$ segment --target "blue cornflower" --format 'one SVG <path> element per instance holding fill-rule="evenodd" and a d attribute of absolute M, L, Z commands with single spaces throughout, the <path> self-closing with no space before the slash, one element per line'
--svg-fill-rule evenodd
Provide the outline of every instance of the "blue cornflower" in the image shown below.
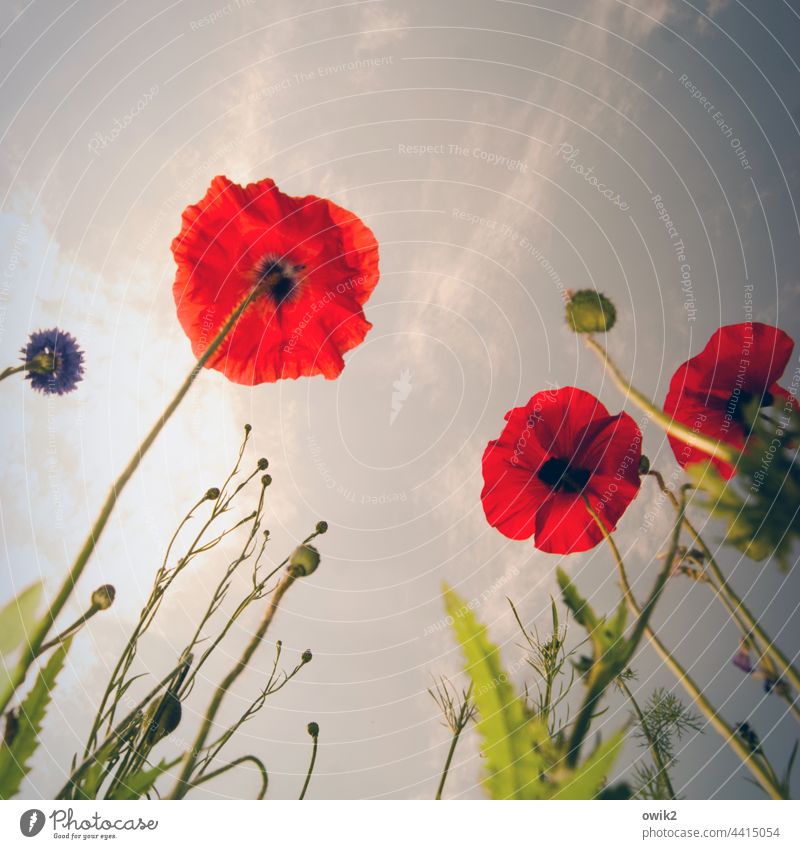
<path fill-rule="evenodd" d="M 26 347 L 22 349 L 24 368 L 33 388 L 46 394 L 63 394 L 73 391 L 82 378 L 84 370 L 84 354 L 73 336 L 56 328 L 34 332 L 30 336 Z"/>

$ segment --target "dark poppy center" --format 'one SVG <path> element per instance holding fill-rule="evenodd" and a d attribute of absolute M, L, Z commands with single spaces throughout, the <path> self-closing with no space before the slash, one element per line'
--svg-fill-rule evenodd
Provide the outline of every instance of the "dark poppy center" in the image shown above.
<path fill-rule="evenodd" d="M 730 419 L 740 424 L 745 425 L 749 424 L 745 419 L 745 410 L 751 403 L 756 396 L 753 392 L 746 390 L 732 393 L 726 405 L 726 412 Z M 759 407 L 771 407 L 774 402 L 774 396 L 768 391 L 762 395 L 759 403 Z"/>
<path fill-rule="evenodd" d="M 576 493 L 582 492 L 591 477 L 591 473 L 587 470 L 571 466 L 568 460 L 561 458 L 550 458 L 542 465 L 537 474 L 538 478 L 544 483 L 559 492 Z"/>
<path fill-rule="evenodd" d="M 272 255 L 267 255 L 260 260 L 255 271 L 258 286 L 277 306 L 294 293 L 298 285 L 298 274 L 305 267 L 301 265 L 295 265 L 283 258 Z"/>

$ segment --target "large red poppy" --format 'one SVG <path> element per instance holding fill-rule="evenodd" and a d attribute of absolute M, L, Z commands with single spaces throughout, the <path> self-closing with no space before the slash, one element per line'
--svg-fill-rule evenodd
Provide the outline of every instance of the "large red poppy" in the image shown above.
<path fill-rule="evenodd" d="M 314 196 L 294 197 L 283 194 L 270 178 L 244 187 L 218 175 L 202 200 L 184 210 L 182 230 L 171 245 L 178 268 L 173 289 L 179 321 L 190 340 L 194 354 L 200 356 L 231 314 L 255 288 L 256 293 L 231 332 L 207 364 L 237 383 L 253 384 L 320 374 L 332 380 L 344 369 L 343 354 L 361 343 L 371 326 L 361 309 L 379 280 L 378 247 L 374 235 L 357 216 L 326 199 Z"/>
<path fill-rule="evenodd" d="M 612 417 L 601 402 L 591 394 L 571 386 L 538 393 L 523 407 L 512 409 L 506 416 L 507 423 L 499 438 L 487 445 L 482 461 L 484 485 L 481 497 L 487 521 L 507 537 L 520 540 L 533 537 L 536 548 L 547 552 L 565 554 L 584 551 L 597 545 L 604 536 L 586 506 L 584 497 L 611 532 L 638 491 L 642 435 L 635 422 L 626 412 Z"/>
<path fill-rule="evenodd" d="M 712 336 L 703 351 L 680 366 L 672 377 L 663 409 L 675 419 L 695 431 L 740 449 L 744 447 L 748 431 L 744 409 L 756 399 L 762 408 L 771 406 L 781 399 L 780 405 L 797 406 L 788 392 L 777 384 L 790 358 L 794 344 L 792 339 L 779 328 L 764 324 L 750 322 L 721 327 Z M 706 453 L 670 436 L 670 444 L 681 467 L 710 459 Z M 728 463 L 714 457 L 713 462 L 725 478 L 730 478 L 736 470 Z"/>

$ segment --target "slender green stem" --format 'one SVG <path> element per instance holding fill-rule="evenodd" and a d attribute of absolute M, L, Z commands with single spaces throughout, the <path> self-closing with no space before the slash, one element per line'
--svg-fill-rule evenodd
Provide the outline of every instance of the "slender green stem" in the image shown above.
<path fill-rule="evenodd" d="M 161 680 L 117 725 L 97 747 L 73 771 L 65 784 L 56 796 L 57 799 L 64 799 L 71 790 L 90 767 L 99 760 L 104 752 L 113 744 L 120 740 L 140 711 L 164 688 L 170 685 L 176 677 L 180 678 L 192 663 L 192 657 L 190 656 L 184 659 Z"/>
<path fill-rule="evenodd" d="M 662 780 L 670 798 L 674 800 L 676 797 L 666 765 L 664 763 L 657 745 L 651 734 L 645 717 L 639 705 L 632 692 L 625 682 L 620 678 L 618 681 L 619 685 L 627 696 L 633 707 L 645 738 L 648 744 L 648 748 L 658 771 L 658 777 Z"/>
<path fill-rule="evenodd" d="M 588 333 L 584 338 L 587 345 L 605 365 L 612 380 L 622 393 L 659 425 L 668 434 L 714 457 L 735 466 L 740 455 L 736 449 L 724 442 L 718 441 L 694 430 L 679 422 L 653 404 L 651 400 L 633 387 L 630 382 L 611 359 L 606 350 Z"/>
<path fill-rule="evenodd" d="M 587 692 L 574 724 L 567 755 L 567 765 L 573 768 L 577 765 L 583 741 L 589 730 L 596 706 L 611 681 L 618 677 L 635 653 L 648 628 L 649 620 L 671 573 L 679 542 L 681 522 L 679 517 L 676 522 L 669 551 L 662 568 L 657 577 L 650 595 L 644 607 L 635 611 L 637 618 L 632 631 L 616 664 L 612 666 L 607 663 L 603 666 L 600 665 L 601 658 L 596 657 L 590 675 Z M 621 565 L 622 561 L 613 539 L 585 494 L 582 499 L 587 510 L 615 551 L 617 561 Z"/>
<path fill-rule="evenodd" d="M 318 743 L 318 733 L 312 736 L 312 753 L 310 762 L 306 777 L 298 800 L 303 800 L 307 791 L 313 772 L 317 755 Z"/>
<path fill-rule="evenodd" d="M 462 705 L 456 725 L 452 737 L 435 797 L 436 800 L 441 800 L 444 788 L 452 761 L 461 733 L 466 725 L 465 721 L 468 709 L 468 703 L 466 700 Z"/>
<path fill-rule="evenodd" d="M 221 345 L 255 295 L 254 289 L 239 304 L 197 361 L 172 400 L 157 420 L 113 486 L 102 507 L 67 576 L 47 611 L 38 623 L 30 636 L 28 645 L 0 695 L 0 713 L 4 712 L 17 689 L 24 681 L 28 671 L 55 620 L 66 603 L 74 587 L 81 576 L 95 548 L 122 491 L 167 422 L 185 397 L 198 374 Z"/>
<path fill-rule="evenodd" d="M 246 667 L 262 640 L 273 619 L 281 600 L 296 579 L 292 572 L 287 572 L 277 586 L 272 595 L 264 617 L 255 634 L 246 647 L 241 657 L 217 688 L 210 703 L 192 746 L 185 754 L 182 771 L 169 797 L 174 800 L 183 798 L 192 787 L 192 777 L 199 753 L 203 750 L 216 715 L 226 693 Z"/>
<path fill-rule="evenodd" d="M 684 514 L 683 523 L 703 554 L 716 583 L 711 585 L 718 591 L 723 602 L 745 637 L 755 636 L 763 651 L 775 664 L 780 675 L 787 678 L 795 689 L 796 693 L 800 693 L 800 675 L 772 638 L 764 631 L 757 619 L 729 584 L 711 551 L 696 528 Z M 652 469 L 649 473 L 656 481 L 661 490 L 677 509 L 678 503 L 673 492 L 667 487 L 663 477 L 659 472 Z M 797 713 L 797 708 L 793 704 L 793 711 Z"/>
<path fill-rule="evenodd" d="M 715 729 L 750 771 L 767 794 L 775 799 L 786 798 L 783 792 L 768 771 L 721 716 L 706 698 L 698 686 L 664 645 L 648 624 L 645 632 L 651 644 L 684 689 Z M 600 529 L 609 546 L 616 565 L 626 602 L 630 610 L 637 616 L 641 616 L 641 609 L 634 597 L 620 553 L 612 537 L 603 524 L 599 522 Z"/>
<path fill-rule="evenodd" d="M 261 787 L 256 799 L 263 800 L 266 794 L 268 787 L 268 774 L 263 762 L 253 755 L 245 755 L 234 760 L 226 765 L 206 774 L 194 781 L 193 786 L 198 786 L 230 770 L 243 763 L 250 762 L 254 764 L 259 771 L 261 776 Z"/>
<path fill-rule="evenodd" d="M 73 635 L 79 629 L 95 615 L 102 608 L 92 604 L 88 610 L 72 624 L 51 640 L 41 645 L 37 653 L 37 657 L 59 644 L 68 637 Z"/>

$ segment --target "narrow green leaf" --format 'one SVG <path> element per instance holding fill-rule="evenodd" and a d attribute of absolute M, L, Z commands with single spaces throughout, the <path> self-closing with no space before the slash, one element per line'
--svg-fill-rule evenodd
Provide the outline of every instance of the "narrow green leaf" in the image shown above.
<path fill-rule="evenodd" d="M 29 586 L 0 610 L 0 654 L 7 655 L 25 643 L 33 625 L 41 598 L 43 586 L 42 581 L 37 581 Z"/>
<path fill-rule="evenodd" d="M 68 639 L 54 650 L 46 665 L 39 673 L 32 689 L 20 706 L 18 714 L 18 728 L 11 742 L 0 744 L 0 799 L 10 799 L 18 792 L 22 782 L 29 770 L 29 761 L 39 744 L 39 734 L 57 677 L 62 668 L 72 640 Z"/>
<path fill-rule="evenodd" d="M 162 760 L 158 765 L 148 769 L 142 769 L 125 779 L 110 798 L 117 800 L 136 800 L 150 792 L 153 788 L 157 779 L 169 766 L 168 761 Z"/>
<path fill-rule="evenodd" d="M 625 729 L 621 729 L 596 749 L 583 764 L 579 766 L 562 782 L 551 798 L 562 800 L 585 800 L 595 798 L 603 786 L 613 765 L 621 750 L 625 735 Z"/>
<path fill-rule="evenodd" d="M 535 747 L 550 742 L 546 730 L 538 721 L 529 718 L 522 699 L 516 695 L 501 662 L 498 649 L 488 638 L 486 628 L 480 624 L 468 606 L 452 589 L 444 587 L 445 606 L 453 622 L 452 628 L 465 656 L 466 670 L 473 682 L 472 697 L 478 709 L 477 729 L 481 737 L 488 773 L 486 784 L 491 796 L 496 799 L 515 799 L 536 798 L 545 761 Z"/>

